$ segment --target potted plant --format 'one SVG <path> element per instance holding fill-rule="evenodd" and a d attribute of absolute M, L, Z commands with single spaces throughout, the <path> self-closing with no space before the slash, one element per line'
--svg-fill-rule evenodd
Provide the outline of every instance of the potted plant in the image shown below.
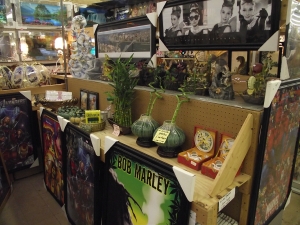
<path fill-rule="evenodd" d="M 136 143 L 140 146 L 145 147 L 151 147 L 157 145 L 152 141 L 154 132 L 159 126 L 158 122 L 155 121 L 151 116 L 152 111 L 155 103 L 157 99 L 161 99 L 163 97 L 160 93 L 164 91 L 162 88 L 158 90 L 153 86 L 151 85 L 156 82 L 154 81 L 154 82 L 149 84 L 149 86 L 154 90 L 150 92 L 150 99 L 148 104 L 147 111 L 146 113 L 141 115 L 139 119 L 132 124 L 131 129 L 133 134 L 137 136 L 138 136 Z"/>
<path fill-rule="evenodd" d="M 185 91 L 186 92 L 191 92 L 197 95 L 207 96 L 208 94 L 208 89 L 211 83 L 210 68 L 210 62 L 208 62 L 204 67 L 203 64 L 197 63 L 195 63 L 195 65 L 192 69 L 188 69 L 189 76 L 187 78 L 182 86 L 182 87 Z"/>
<path fill-rule="evenodd" d="M 158 127 L 155 131 L 153 135 L 155 138 L 155 135 L 159 132 L 163 132 L 161 133 L 167 134 L 167 138 L 163 141 L 156 141 L 154 137 L 154 142 L 159 146 L 157 150 L 158 155 L 162 157 L 171 158 L 176 158 L 179 152 L 181 152 L 181 145 L 184 143 L 185 139 L 185 135 L 183 130 L 176 125 L 176 119 L 180 108 L 183 102 L 189 102 L 189 98 L 185 92 L 182 88 L 178 89 L 183 92 L 182 93 L 176 95 L 177 101 L 177 105 L 174 112 L 173 116 L 171 120 L 165 120 L 162 126 Z"/>
<path fill-rule="evenodd" d="M 247 83 L 248 88 L 241 95 L 241 96 L 244 100 L 246 102 L 259 105 L 263 104 L 264 102 L 266 87 L 267 81 L 272 78 L 270 77 L 269 76 L 269 72 L 272 68 L 272 61 L 271 57 L 266 57 L 263 62 L 263 64 L 259 63 L 256 63 L 252 68 L 250 72 L 250 74 L 252 74 L 248 80 Z"/>
<path fill-rule="evenodd" d="M 113 123 L 119 126 L 122 134 L 126 134 L 131 133 L 130 128 L 132 124 L 131 106 L 134 99 L 134 87 L 136 86 L 138 79 L 134 78 L 132 75 L 135 68 L 133 64 L 131 63 L 133 55 L 131 57 L 125 60 L 120 57 L 115 61 L 111 63 L 111 69 L 112 67 L 111 73 L 107 74 L 108 78 L 112 81 L 109 83 L 114 89 L 110 92 L 106 92 L 111 100 L 114 106 L 114 111 L 113 118 L 108 118 L 109 122 Z"/>

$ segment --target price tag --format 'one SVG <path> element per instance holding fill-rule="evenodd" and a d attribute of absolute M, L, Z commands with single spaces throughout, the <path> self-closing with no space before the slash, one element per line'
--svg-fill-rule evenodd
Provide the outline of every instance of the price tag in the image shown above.
<path fill-rule="evenodd" d="M 155 135 L 153 139 L 153 141 L 159 143 L 164 144 L 166 141 L 170 133 L 171 132 L 166 130 L 160 129 L 159 128 Z"/>
<path fill-rule="evenodd" d="M 219 200 L 219 211 L 221 211 L 228 203 L 234 199 L 235 195 L 235 188 L 234 188 L 229 192 L 224 196 L 224 197 Z"/>
<path fill-rule="evenodd" d="M 114 129 L 112 134 L 116 136 L 119 136 L 120 134 L 120 127 L 118 125 L 114 124 L 113 125 L 113 129 Z"/>

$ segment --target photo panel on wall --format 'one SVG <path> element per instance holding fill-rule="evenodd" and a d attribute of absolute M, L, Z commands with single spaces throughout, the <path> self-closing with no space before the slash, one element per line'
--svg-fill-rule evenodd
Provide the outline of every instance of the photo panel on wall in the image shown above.
<path fill-rule="evenodd" d="M 159 17 L 160 27 L 160 38 L 162 42 L 168 50 L 185 49 L 191 48 L 196 46 L 207 49 L 236 49 L 240 47 L 250 49 L 257 49 L 263 45 L 279 28 L 279 14 L 276 13 L 280 7 L 276 1 L 268 0 L 223 0 L 185 1 L 183 5 L 182 1 L 176 0 L 177 1 L 167 2 L 162 11 Z"/>

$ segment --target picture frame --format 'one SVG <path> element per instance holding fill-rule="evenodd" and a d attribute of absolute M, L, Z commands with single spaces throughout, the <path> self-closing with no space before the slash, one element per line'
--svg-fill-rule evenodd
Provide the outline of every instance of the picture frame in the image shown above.
<path fill-rule="evenodd" d="M 18 1 L 15 5 L 16 17 L 16 21 L 20 27 L 24 26 L 32 28 L 37 27 L 35 28 L 42 29 L 54 29 L 62 26 L 61 16 L 61 8 L 60 4 L 56 4 L 50 1 L 44 1 L 41 3 L 36 3 L 28 1 Z M 63 3 L 63 13 L 64 25 L 69 29 L 72 19 L 73 5 L 68 2 Z"/>
<path fill-rule="evenodd" d="M 7 170 L 3 157 L 1 151 L 0 153 L 0 214 L 3 209 L 6 203 L 10 196 L 11 192 L 11 183 Z"/>
<path fill-rule="evenodd" d="M 87 110 L 88 108 L 88 91 L 83 89 L 80 89 L 80 108 L 84 110 Z"/>
<path fill-rule="evenodd" d="M 105 16 L 106 12 L 107 11 L 102 8 L 96 7 L 95 6 L 91 7 L 87 7 L 79 6 L 78 8 L 78 12 L 74 15 L 81 15 L 85 17 L 87 21 L 87 27 L 90 27 L 94 25 L 95 24 L 101 24 L 106 23 L 106 18 Z"/>
<path fill-rule="evenodd" d="M 1 31 L 0 32 L 0 62 L 17 62 L 19 61 L 19 57 L 17 53 L 16 40 L 16 35 L 15 31 L 9 30 L 3 30 Z"/>
<path fill-rule="evenodd" d="M 58 120 L 57 115 L 45 109 L 43 109 L 41 117 L 41 127 L 43 158 L 44 178 L 44 182 L 47 190 L 61 206 L 65 204 L 64 170 L 63 172 L 64 164 L 64 158 L 66 157 L 65 153 L 62 149 L 63 134 Z"/>
<path fill-rule="evenodd" d="M 98 26 L 95 32 L 96 58 L 104 58 L 107 54 L 110 58 L 115 59 L 120 57 L 125 58 L 133 57 L 133 61 L 137 61 L 145 59 L 150 60 L 156 52 L 155 39 L 155 35 L 156 29 L 150 21 L 147 16 L 143 16 L 130 19 L 126 19 L 98 25 Z M 122 35 L 118 34 L 122 33 Z"/>
<path fill-rule="evenodd" d="M 249 59 L 248 61 L 249 52 L 247 51 L 231 51 L 231 70 L 233 74 L 244 75 L 248 75 L 249 71 Z"/>
<path fill-rule="evenodd" d="M 100 159 L 96 154 L 90 135 L 75 125 L 68 123 L 65 128 L 64 133 L 64 145 L 67 156 L 65 162 L 67 166 L 64 167 L 65 171 L 65 185 L 66 201 L 65 207 L 67 216 L 69 221 L 72 225 L 89 224 L 94 225 L 101 223 L 102 207 L 102 195 L 101 193 L 103 180 L 101 175 L 103 168 L 103 164 Z"/>
<path fill-rule="evenodd" d="M 94 92 L 84 89 L 80 89 L 80 108 L 86 110 L 99 110 L 99 94 L 98 92 Z"/>
<path fill-rule="evenodd" d="M 37 144 L 38 140 L 35 140 L 34 136 L 35 132 L 33 124 L 33 118 L 31 100 L 25 96 L 27 95 L 31 97 L 31 91 L 23 92 L 17 92 L 9 94 L 2 94 L 0 97 L 0 105 L 1 109 L 0 118 L 2 125 L 0 129 L 1 142 L 2 147 L 1 150 L 8 172 L 10 173 L 22 170 L 31 167 L 37 158 Z"/>
<path fill-rule="evenodd" d="M 62 32 L 58 30 L 21 30 L 23 31 L 18 31 L 19 39 L 20 37 L 21 59 L 23 61 L 53 61 L 53 62 L 57 61 L 58 57 L 57 49 L 55 49 L 55 39 L 59 37 L 62 37 Z"/>
<path fill-rule="evenodd" d="M 134 149 L 120 142 L 116 142 L 105 154 L 105 169 L 104 174 L 105 178 L 104 189 L 104 203 L 102 224 L 106 225 L 139 224 L 187 224 L 190 206 L 190 204 L 173 170 L 172 166 Z M 160 185 L 160 180 L 163 184 L 165 182 L 170 185 Z M 151 184 L 149 183 L 150 175 L 152 180 Z M 155 214 L 153 214 L 153 209 L 155 209 Z M 146 180 L 148 175 L 148 184 Z M 129 215 L 135 215 L 134 217 Z"/>
<path fill-rule="evenodd" d="M 293 177 L 293 173 L 299 142 L 299 114 L 293 112 L 299 111 L 300 103 L 299 99 L 300 95 L 300 83 L 293 80 L 287 80 L 282 82 L 276 93 L 274 98 L 269 107 L 264 109 L 260 139 L 258 148 L 262 150 L 258 152 L 256 163 L 256 172 L 253 180 L 252 197 L 250 202 L 248 224 L 256 224 L 267 225 L 284 209 L 288 200 L 290 194 Z M 274 186 L 274 181 L 277 184 Z"/>
<path fill-rule="evenodd" d="M 241 3 L 244 0 L 238 0 L 233 4 L 223 4 L 224 1 L 216 0 L 188 0 L 183 3 L 179 0 L 167 2 L 159 15 L 159 23 L 160 41 L 165 45 L 168 50 L 191 49 L 195 48 L 208 49 L 230 49 L 234 50 L 245 49 L 257 49 L 263 45 L 279 28 L 280 3 L 276 1 L 272 1 L 268 5 L 268 1 L 264 0 L 252 7 L 254 12 L 251 18 L 245 18 L 241 9 L 247 6 Z M 231 14 L 231 18 L 223 18 L 221 27 L 221 10 L 226 10 Z M 255 21 L 251 24 L 258 23 L 254 26 L 247 26 L 250 21 Z M 257 13 L 262 20 L 257 21 Z"/>

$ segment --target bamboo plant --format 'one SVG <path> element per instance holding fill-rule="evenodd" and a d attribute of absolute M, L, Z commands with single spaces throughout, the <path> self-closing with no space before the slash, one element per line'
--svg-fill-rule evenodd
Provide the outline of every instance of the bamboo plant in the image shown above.
<path fill-rule="evenodd" d="M 120 126 L 126 127 L 130 127 L 132 123 L 131 105 L 134 99 L 134 87 L 137 85 L 138 79 L 133 78 L 131 74 L 135 69 L 134 65 L 131 62 L 133 57 L 133 53 L 129 59 L 124 60 L 119 57 L 116 61 L 111 64 L 112 70 L 108 77 L 111 81 L 110 85 L 113 87 L 113 91 L 107 92 L 108 96 L 112 101 L 114 105 L 114 117 L 113 115 L 114 122 Z"/>
<path fill-rule="evenodd" d="M 182 104 L 182 103 L 187 102 L 190 100 L 187 93 L 184 91 L 185 90 L 181 88 L 177 89 L 183 92 L 181 94 L 176 94 L 177 103 L 173 116 L 171 120 L 171 123 L 175 123 L 176 121 L 177 116 Z"/>

